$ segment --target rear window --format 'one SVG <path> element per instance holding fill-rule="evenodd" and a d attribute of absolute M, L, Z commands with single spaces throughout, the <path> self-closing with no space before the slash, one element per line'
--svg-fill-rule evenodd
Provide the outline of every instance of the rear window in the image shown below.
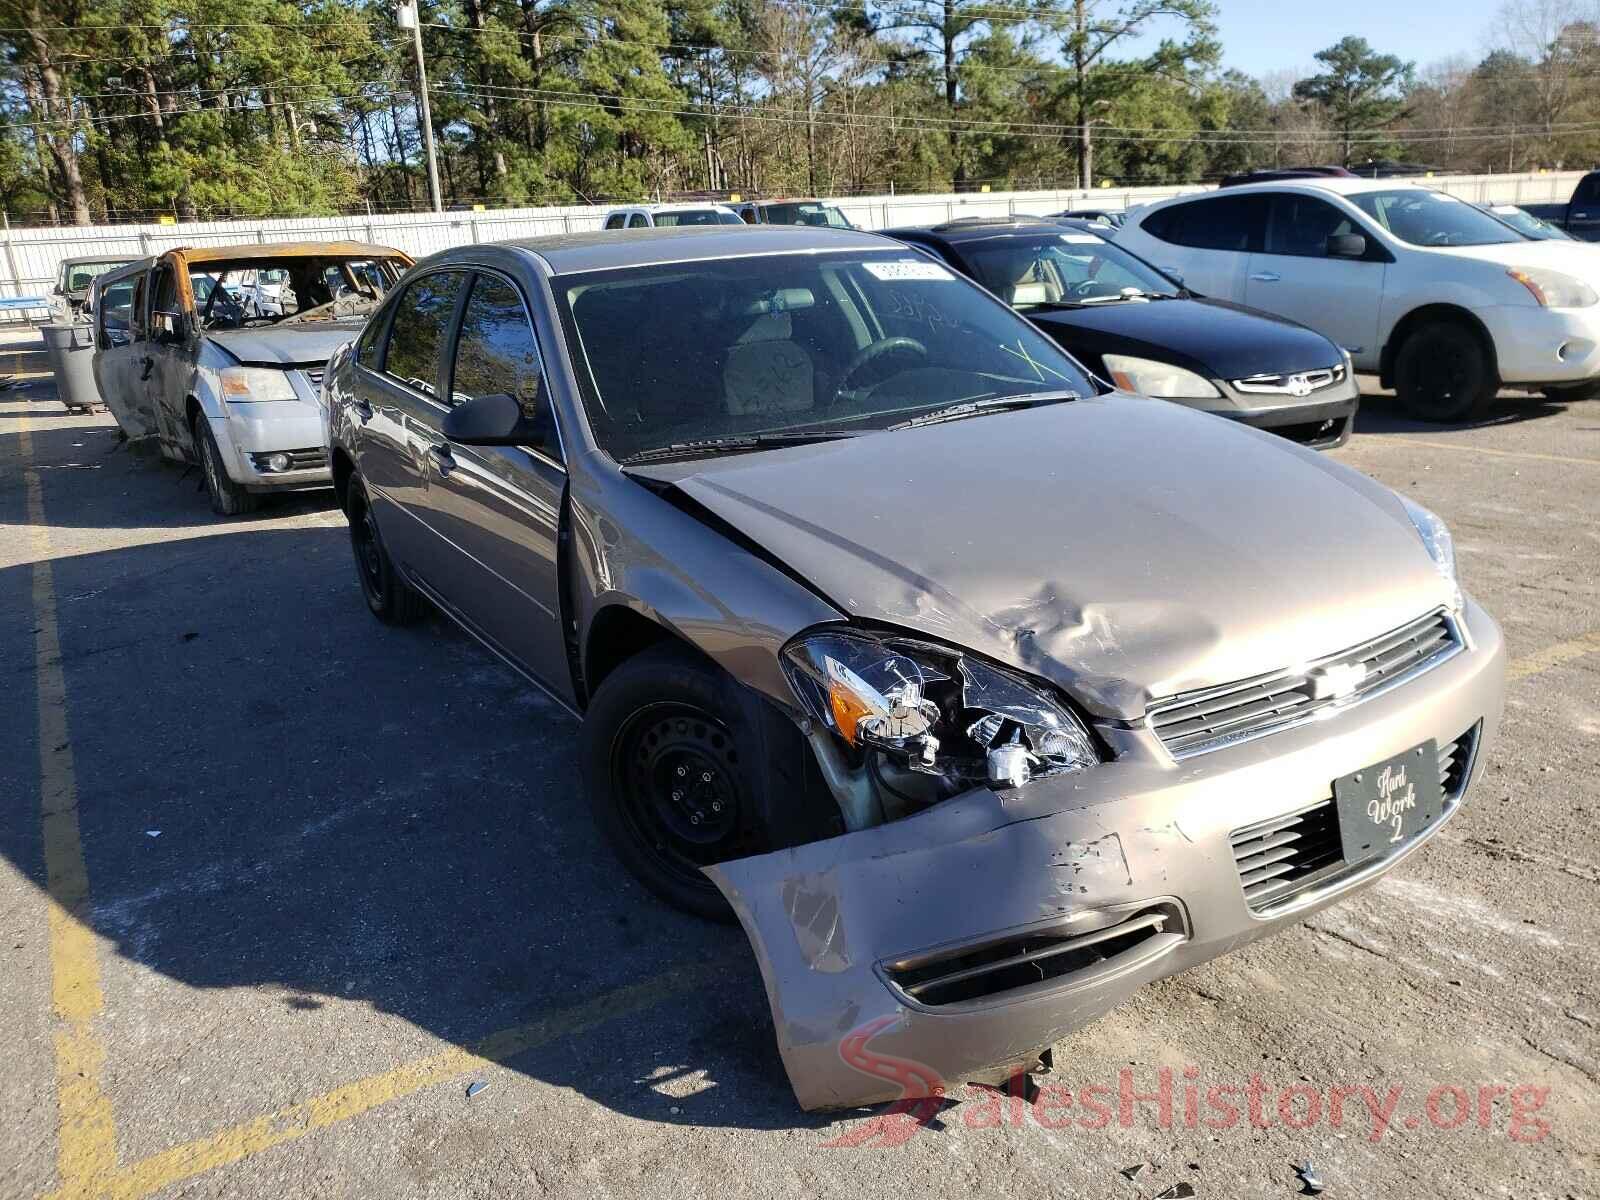
<path fill-rule="evenodd" d="M 1199 200 L 1173 205 L 1151 214 L 1140 223 L 1142 228 L 1159 239 L 1192 248 L 1248 252 L 1257 241 L 1256 232 L 1260 225 L 1261 198 L 1253 195 Z"/>
<path fill-rule="evenodd" d="M 97 276 L 126 264 L 126 258 L 99 262 L 62 264 L 62 286 L 65 291 L 74 292 L 86 290 Z"/>
<path fill-rule="evenodd" d="M 431 397 L 436 397 L 440 352 L 446 338 L 463 281 L 462 272 L 434 272 L 411 283 L 397 303 L 391 324 L 382 369 L 388 375 Z"/>

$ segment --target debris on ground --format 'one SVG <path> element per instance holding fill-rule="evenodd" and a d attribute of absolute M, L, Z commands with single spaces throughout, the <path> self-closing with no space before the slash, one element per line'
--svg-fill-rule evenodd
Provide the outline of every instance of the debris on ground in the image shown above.
<path fill-rule="evenodd" d="M 1305 1190 L 1303 1194 L 1313 1195 L 1321 1193 L 1324 1188 L 1323 1180 L 1312 1162 L 1308 1160 L 1303 1164 L 1295 1168 L 1303 1185 Z"/>
<path fill-rule="evenodd" d="M 466 1097 L 470 1100 L 489 1086 L 487 1082 L 481 1080 L 472 1082 L 468 1087 L 466 1091 Z"/>
<path fill-rule="evenodd" d="M 1125 1178 L 1131 1181 L 1135 1180 L 1140 1174 L 1151 1167 L 1151 1164 L 1144 1162 L 1140 1162 L 1121 1169 L 1119 1173 Z"/>
<path fill-rule="evenodd" d="M 1192 1184 L 1185 1181 L 1173 1185 L 1156 1196 L 1154 1200 L 1183 1200 L 1197 1196 L 1196 1191 Z"/>

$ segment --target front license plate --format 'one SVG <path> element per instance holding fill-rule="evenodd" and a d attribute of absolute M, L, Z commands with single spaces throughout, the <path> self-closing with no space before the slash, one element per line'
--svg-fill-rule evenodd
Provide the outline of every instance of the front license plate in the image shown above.
<path fill-rule="evenodd" d="M 1439 818 L 1443 807 L 1443 791 L 1439 777 L 1436 743 L 1431 740 L 1412 750 L 1333 782 L 1344 860 L 1352 865 L 1386 853 L 1409 841 Z"/>

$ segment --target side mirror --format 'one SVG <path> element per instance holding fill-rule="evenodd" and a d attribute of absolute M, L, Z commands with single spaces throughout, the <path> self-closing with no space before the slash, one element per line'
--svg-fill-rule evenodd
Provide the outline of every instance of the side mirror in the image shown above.
<path fill-rule="evenodd" d="M 1350 259 L 1364 258 L 1367 252 L 1367 240 L 1363 235 L 1350 233 L 1330 235 L 1327 239 L 1326 252 L 1328 257 Z"/>
<path fill-rule="evenodd" d="M 448 440 L 464 445 L 515 445 L 538 442 L 538 437 L 524 419 L 521 406 L 515 397 L 507 394 L 486 394 L 466 400 L 452 408 L 443 418 L 440 430 Z"/>

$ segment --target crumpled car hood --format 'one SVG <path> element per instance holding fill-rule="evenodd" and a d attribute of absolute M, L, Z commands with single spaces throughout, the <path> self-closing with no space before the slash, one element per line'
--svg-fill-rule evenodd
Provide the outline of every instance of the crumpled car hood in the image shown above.
<path fill-rule="evenodd" d="M 1339 651 L 1393 629 L 1448 602 L 1449 592 L 1394 493 L 1355 471 L 1274 437 L 1169 403 L 1110 395 L 1074 402 L 790 449 L 629 469 L 672 486 L 763 547 L 840 609 L 858 619 L 920 632 L 1050 679 L 1100 716 L 1137 720 L 1152 700 L 1267 673 Z"/>
<path fill-rule="evenodd" d="M 337 348 L 357 335 L 362 327 L 362 320 L 352 321 L 323 321 L 207 332 L 206 337 L 246 365 L 312 365 L 320 367 Z"/>

